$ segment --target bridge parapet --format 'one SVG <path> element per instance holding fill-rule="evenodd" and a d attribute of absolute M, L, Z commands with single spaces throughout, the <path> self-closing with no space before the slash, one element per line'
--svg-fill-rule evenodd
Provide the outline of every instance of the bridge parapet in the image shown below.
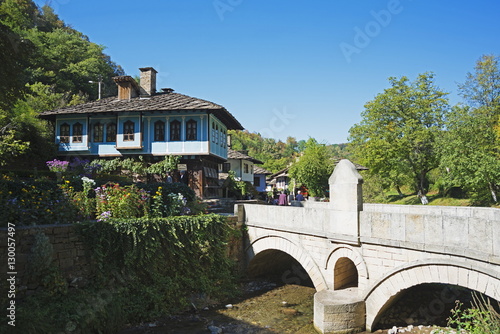
<path fill-rule="evenodd" d="M 500 265 L 500 209 L 490 208 L 461 207 L 423 206 L 364 204 L 364 210 L 360 214 L 360 239 L 361 243 L 377 244 L 459 256 Z"/>

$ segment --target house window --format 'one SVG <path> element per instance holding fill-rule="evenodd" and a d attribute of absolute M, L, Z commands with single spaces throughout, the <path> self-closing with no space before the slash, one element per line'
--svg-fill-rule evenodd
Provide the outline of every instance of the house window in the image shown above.
<path fill-rule="evenodd" d="M 161 121 L 156 121 L 154 124 L 154 141 L 165 141 L 165 122 Z"/>
<path fill-rule="evenodd" d="M 104 132 L 104 128 L 103 124 L 99 123 L 94 124 L 93 129 L 93 142 L 103 142 Z"/>
<path fill-rule="evenodd" d="M 70 139 L 70 127 L 67 123 L 63 123 L 60 127 L 60 143 L 69 143 Z"/>
<path fill-rule="evenodd" d="M 135 123 L 129 120 L 124 123 L 124 135 L 123 140 L 126 141 L 134 141 L 135 133 Z"/>
<path fill-rule="evenodd" d="M 216 143 L 215 142 L 215 123 L 212 123 L 212 142 Z"/>
<path fill-rule="evenodd" d="M 180 141 L 181 139 L 180 131 L 181 129 L 181 124 L 179 121 L 175 120 L 170 123 L 170 141 Z"/>
<path fill-rule="evenodd" d="M 222 131 L 221 134 L 221 145 L 224 149 L 225 148 L 227 143 L 227 139 L 226 136 L 225 131 Z"/>
<path fill-rule="evenodd" d="M 190 141 L 198 139 L 197 138 L 197 122 L 194 120 L 190 119 L 186 124 L 186 140 Z"/>
<path fill-rule="evenodd" d="M 229 163 L 223 163 L 222 166 L 222 172 L 226 173 L 230 171 L 231 167 L 231 164 Z"/>
<path fill-rule="evenodd" d="M 73 126 L 73 142 L 76 143 L 82 143 L 82 142 L 83 124 L 76 122 Z"/>
<path fill-rule="evenodd" d="M 244 173 L 249 173 L 249 165 L 245 163 L 244 166 Z"/>
<path fill-rule="evenodd" d="M 116 123 L 108 123 L 106 129 L 106 142 L 116 142 Z"/>
<path fill-rule="evenodd" d="M 260 187 L 260 184 L 261 178 L 257 176 L 255 176 L 254 179 L 254 186 L 256 187 Z"/>
<path fill-rule="evenodd" d="M 218 124 L 217 126 L 216 124 L 215 135 L 215 143 L 218 144 L 219 138 Z"/>

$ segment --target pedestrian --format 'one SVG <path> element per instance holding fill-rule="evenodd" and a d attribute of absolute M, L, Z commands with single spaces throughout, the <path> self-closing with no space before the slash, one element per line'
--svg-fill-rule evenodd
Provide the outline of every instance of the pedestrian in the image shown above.
<path fill-rule="evenodd" d="M 185 170 L 181 170 L 180 173 L 180 182 L 186 184 L 184 185 L 188 185 L 188 178 L 187 174 Z"/>
<path fill-rule="evenodd" d="M 304 201 L 304 197 L 301 192 L 300 189 L 297 193 L 296 198 L 297 201 Z"/>
<path fill-rule="evenodd" d="M 167 172 L 166 177 L 166 183 L 172 183 L 173 181 L 172 177 L 170 172 Z"/>
<path fill-rule="evenodd" d="M 278 201 L 278 205 L 282 206 L 286 206 L 288 205 L 288 201 L 287 196 L 284 192 L 280 192 L 282 193 L 279 195 Z"/>

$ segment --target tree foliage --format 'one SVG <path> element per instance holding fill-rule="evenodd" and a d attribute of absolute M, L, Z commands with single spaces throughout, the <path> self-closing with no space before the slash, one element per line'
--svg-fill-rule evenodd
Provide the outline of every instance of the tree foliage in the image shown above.
<path fill-rule="evenodd" d="M 259 134 L 246 131 L 237 131 L 231 130 L 229 133 L 231 137 L 231 148 L 236 151 L 243 150 L 247 150 L 249 155 L 264 162 L 263 168 L 264 168 L 272 172 L 276 172 L 285 168 L 291 163 L 298 152 L 299 142 L 293 137 L 288 137 L 286 143 L 272 138 L 264 138 Z"/>
<path fill-rule="evenodd" d="M 305 140 L 298 140 L 294 137 L 288 136 L 285 142 L 271 138 L 266 138 L 257 133 L 251 133 L 247 131 L 228 131 L 231 136 L 232 150 L 247 150 L 249 155 L 264 162 L 263 168 L 272 172 L 277 172 L 293 164 L 298 156 L 305 151 L 307 144 Z M 337 158 L 348 158 L 350 154 L 348 150 L 347 144 L 334 144 L 330 145 L 324 145 L 330 154 Z"/>
<path fill-rule="evenodd" d="M 446 175 L 449 185 L 461 186 L 469 191 L 476 203 L 488 202 L 488 197 L 497 202 L 497 194 L 500 189 L 500 147 L 499 142 L 500 92 L 500 77 L 499 58 L 492 56 L 483 56 L 477 61 L 474 73 L 468 73 L 465 84 L 459 85 L 460 92 L 466 102 L 470 106 L 456 106 L 447 119 L 447 132 L 441 141 L 442 155 L 441 165 L 442 169 L 447 171 Z"/>
<path fill-rule="evenodd" d="M 104 47 L 91 42 L 88 37 L 61 21 L 48 4 L 40 8 L 31 0 L 2 0 L 0 6 L 0 78 L 9 78 L 0 80 L 0 128 L 3 134 L 7 128 L 15 139 L 30 145 L 30 149 L 26 151 L 30 156 L 39 155 L 51 146 L 52 136 L 51 129 L 36 117 L 40 112 L 69 104 L 76 104 L 97 98 L 97 87 L 88 81 L 96 80 L 101 76 L 104 83 L 103 96 L 115 94 L 116 88 L 111 77 L 123 74 L 123 70 L 104 53 Z M 2 136 L 0 140 L 11 137 Z M 50 148 L 46 154 L 51 154 Z"/>
<path fill-rule="evenodd" d="M 350 129 L 350 141 L 356 157 L 360 163 L 369 168 L 371 173 L 377 174 L 383 178 L 385 187 L 400 187 L 404 185 L 409 185 L 422 196 L 422 201 L 426 201 L 425 195 L 428 190 L 427 174 L 439 165 L 439 159 L 436 142 L 443 129 L 444 117 L 449 107 L 446 94 L 434 85 L 434 75 L 430 73 L 419 74 L 415 81 L 411 82 L 404 76 L 399 79 L 391 76 L 389 80 L 391 87 L 376 96 L 374 100 L 368 102 L 362 114 L 363 120 Z"/>
<path fill-rule="evenodd" d="M 307 142 L 304 152 L 297 162 L 293 164 L 289 170 L 290 175 L 298 184 L 302 184 L 306 186 L 310 194 L 315 197 L 321 197 L 325 195 L 325 191 L 328 186 L 328 179 L 333 171 L 334 165 L 333 157 L 330 153 L 326 145 L 318 143 L 314 138 L 310 138 Z"/>

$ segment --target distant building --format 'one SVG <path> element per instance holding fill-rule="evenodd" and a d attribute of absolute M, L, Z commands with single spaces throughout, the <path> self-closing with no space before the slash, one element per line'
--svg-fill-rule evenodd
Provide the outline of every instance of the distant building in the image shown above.
<path fill-rule="evenodd" d="M 288 173 L 289 167 L 286 168 L 281 170 L 275 173 L 270 175 L 268 178 L 268 184 L 269 184 L 274 188 L 275 188 L 279 190 L 287 190 L 290 179 Z"/>
<path fill-rule="evenodd" d="M 256 189 L 259 193 L 267 192 L 268 191 L 266 178 L 267 176 L 273 174 L 260 166 L 254 165 L 254 181 L 253 183 Z"/>
<path fill-rule="evenodd" d="M 230 170 L 234 171 L 236 178 L 241 181 L 245 181 L 254 184 L 254 164 L 263 164 L 263 162 L 248 155 L 248 151 L 235 151 L 231 149 L 228 149 L 227 157 L 227 161 L 223 167 L 223 172 L 227 172 Z"/>
<path fill-rule="evenodd" d="M 187 168 L 188 184 L 199 197 L 209 197 L 217 195 L 218 183 L 218 165 L 225 162 L 228 157 L 227 130 L 243 130 L 242 125 L 223 106 L 204 100 L 173 92 L 173 89 L 163 89 L 159 92 L 156 91 L 156 71 L 153 67 L 140 68 L 141 74 L 140 87 L 131 76 L 120 76 L 113 78 L 118 87 L 118 96 L 73 106 L 42 112 L 39 117 L 55 122 L 55 139 L 60 157 L 82 156 L 90 158 L 149 156 L 151 161 L 167 155 L 176 155 L 181 157 L 181 166 Z M 178 174 L 173 178 L 178 180 Z"/>

